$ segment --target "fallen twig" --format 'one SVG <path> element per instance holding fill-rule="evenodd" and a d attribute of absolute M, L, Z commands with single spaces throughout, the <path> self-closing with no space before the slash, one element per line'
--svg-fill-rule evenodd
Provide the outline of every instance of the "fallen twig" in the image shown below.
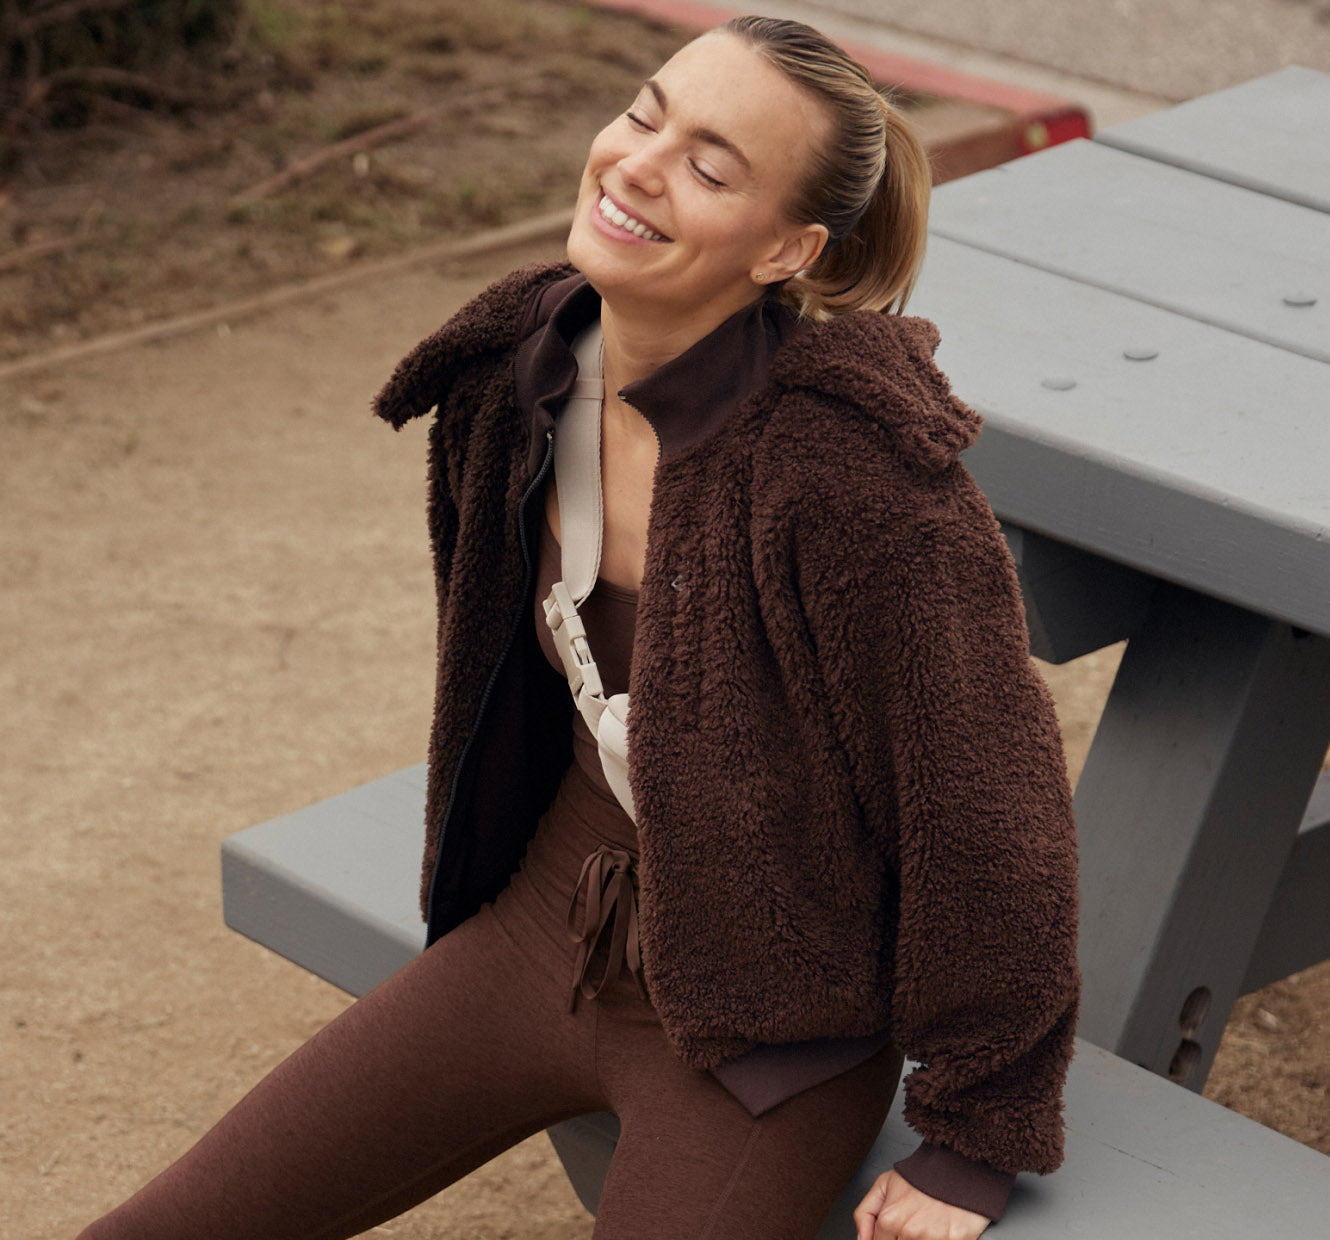
<path fill-rule="evenodd" d="M 5 254 L 0 254 L 0 272 L 6 272 L 18 269 L 39 259 L 74 248 L 86 238 L 80 233 L 62 238 L 31 244 Z"/>
<path fill-rule="evenodd" d="M 11 37 L 25 38 L 88 12 L 101 11 L 111 12 L 128 7 L 137 0 L 67 0 L 36 11 L 26 16 L 18 18 L 11 31 Z"/>
<path fill-rule="evenodd" d="M 303 159 L 294 162 L 280 172 L 233 196 L 229 204 L 232 209 L 242 208 L 287 188 L 333 162 L 404 136 L 415 131 L 446 111 L 459 108 L 486 106 L 496 98 L 511 98 L 542 80 L 545 76 L 542 71 L 519 77 L 501 86 L 497 84 L 485 86 L 435 106 L 417 111 L 385 123 L 333 144 Z"/>
<path fill-rule="evenodd" d="M 249 3 L 241 3 L 229 44 L 222 55 L 222 63 L 234 65 L 240 61 L 251 30 L 253 19 L 253 11 Z"/>
<path fill-rule="evenodd" d="M 4 254 L 0 254 L 0 273 L 15 270 L 45 257 L 73 249 L 89 239 L 94 225 L 102 210 L 101 203 L 96 203 L 85 212 L 73 234 L 47 241 L 35 242 Z"/>
<path fill-rule="evenodd" d="M 155 81 L 143 75 L 112 67 L 94 67 L 78 68 L 72 67 L 55 71 L 39 78 L 36 84 L 37 99 L 28 99 L 29 106 L 43 98 L 55 87 L 78 86 L 103 89 L 107 88 L 131 90 L 157 98 L 174 107 L 203 107 L 215 102 L 200 94 L 183 91 Z"/>
<path fill-rule="evenodd" d="M 406 135 L 422 127 L 441 111 L 441 106 L 417 111 L 366 130 L 352 137 L 335 143 L 303 159 L 296 161 L 280 172 L 233 196 L 229 203 L 232 208 L 241 208 L 274 194 L 311 175 L 330 163 Z"/>

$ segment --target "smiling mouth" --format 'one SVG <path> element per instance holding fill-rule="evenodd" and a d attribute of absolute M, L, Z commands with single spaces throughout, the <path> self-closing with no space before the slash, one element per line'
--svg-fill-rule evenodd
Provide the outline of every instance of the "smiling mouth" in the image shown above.
<path fill-rule="evenodd" d="M 603 193 L 596 207 L 604 219 L 612 225 L 644 240 L 668 242 L 669 238 L 655 231 L 616 206 L 609 196 Z"/>

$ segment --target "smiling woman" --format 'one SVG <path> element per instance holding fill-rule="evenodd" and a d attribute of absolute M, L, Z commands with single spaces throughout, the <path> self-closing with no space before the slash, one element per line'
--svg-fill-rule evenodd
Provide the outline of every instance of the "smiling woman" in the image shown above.
<path fill-rule="evenodd" d="M 428 949 L 280 1066 L 190 1151 L 82 1240 L 333 1240 L 385 1221 L 536 1130 L 580 1112 L 615 1111 L 623 1127 L 595 1224 L 598 1239 L 808 1240 L 878 1134 L 906 1055 L 918 1064 L 904 1088 L 921 1147 L 879 1180 L 856 1213 L 859 1240 L 971 1240 L 1001 1214 L 1015 1173 L 1052 1170 L 1062 1157 L 1059 1103 L 1076 1010 L 1074 841 L 1067 784 L 1053 708 L 1031 663 L 1015 577 L 991 512 L 957 458 L 979 427 L 931 361 L 937 329 L 901 314 L 923 255 L 929 170 L 918 144 L 857 63 L 800 24 L 743 17 L 692 42 L 657 71 L 590 147 L 565 264 L 522 269 L 492 287 L 403 359 L 375 406 L 394 427 L 432 410 L 429 519 L 438 583 L 439 645 L 422 890 Z"/>
<path fill-rule="evenodd" d="M 625 314 L 650 316 L 663 339 L 708 331 L 755 299 L 758 283 L 788 280 L 818 257 L 827 239 L 827 227 L 816 219 L 795 223 L 788 213 L 815 147 L 828 139 L 829 120 L 820 104 L 742 40 L 727 32 L 708 35 L 686 46 L 643 86 L 632 106 L 594 139 L 582 181 L 568 255 L 601 295 L 608 308 L 620 303 Z M 617 221 L 619 214 L 645 224 L 657 238 L 648 244 Z"/>

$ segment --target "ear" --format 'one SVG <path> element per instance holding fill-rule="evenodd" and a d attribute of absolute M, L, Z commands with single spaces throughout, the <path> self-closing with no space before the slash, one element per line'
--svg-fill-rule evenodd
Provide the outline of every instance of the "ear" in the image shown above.
<path fill-rule="evenodd" d="M 803 225 L 785 236 L 777 249 L 756 269 L 762 275 L 761 279 L 754 275 L 755 283 L 774 283 L 788 279 L 813 264 L 824 249 L 829 236 L 827 228 L 819 223 Z"/>

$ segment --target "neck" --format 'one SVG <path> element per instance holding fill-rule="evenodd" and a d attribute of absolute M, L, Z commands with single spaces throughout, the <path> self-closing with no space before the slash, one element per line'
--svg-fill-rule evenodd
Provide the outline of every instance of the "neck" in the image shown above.
<path fill-rule="evenodd" d="M 604 340 L 604 373 L 607 392 L 616 393 L 626 386 L 645 378 L 686 351 L 743 307 L 736 306 L 714 311 L 711 315 L 695 316 L 673 323 L 663 322 L 658 315 L 637 315 L 602 300 L 601 321 Z"/>

